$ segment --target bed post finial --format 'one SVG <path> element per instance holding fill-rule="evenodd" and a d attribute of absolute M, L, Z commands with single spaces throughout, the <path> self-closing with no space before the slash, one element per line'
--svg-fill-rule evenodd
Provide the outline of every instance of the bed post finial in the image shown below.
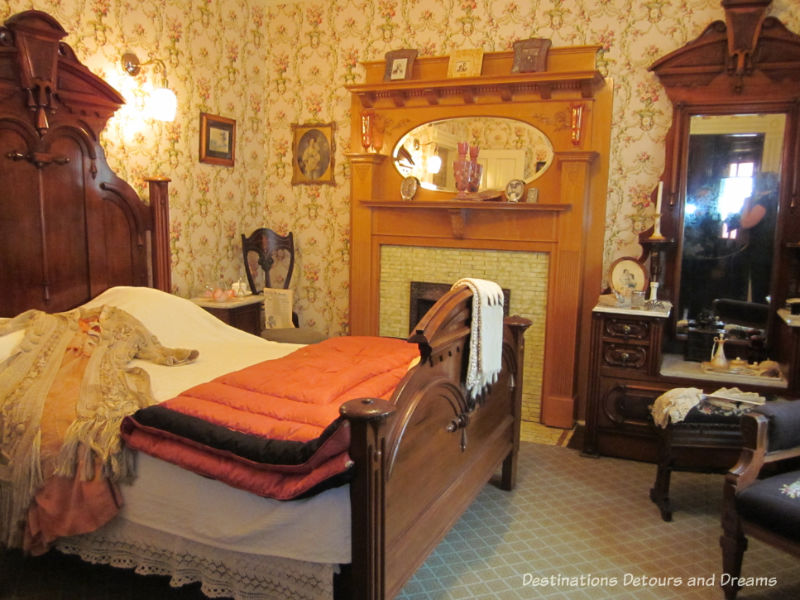
<path fill-rule="evenodd" d="M 152 217 L 152 273 L 153 279 L 152 284 L 154 288 L 170 293 L 172 292 L 171 275 L 171 257 L 169 237 L 169 216 L 168 185 L 171 180 L 166 177 L 153 177 L 145 179 L 149 185 L 150 206 Z"/>
<path fill-rule="evenodd" d="M 38 11 L 27 11 L 14 16 L 5 23 L 13 33 L 15 45 L 17 49 L 21 83 L 26 93 L 26 104 L 30 111 L 35 112 L 35 126 L 40 135 L 44 135 L 49 128 L 47 113 L 54 113 L 56 109 L 53 99 L 58 93 L 57 85 L 58 57 L 60 40 L 68 34 L 55 19 L 45 13 Z"/>

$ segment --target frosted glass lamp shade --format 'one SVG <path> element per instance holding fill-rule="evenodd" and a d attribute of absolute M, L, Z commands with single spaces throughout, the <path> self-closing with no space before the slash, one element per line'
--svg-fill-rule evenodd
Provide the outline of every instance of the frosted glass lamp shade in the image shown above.
<path fill-rule="evenodd" d="M 177 98 L 174 92 L 167 88 L 156 88 L 151 92 L 148 104 L 152 118 L 163 121 L 174 121 L 177 110 Z"/>

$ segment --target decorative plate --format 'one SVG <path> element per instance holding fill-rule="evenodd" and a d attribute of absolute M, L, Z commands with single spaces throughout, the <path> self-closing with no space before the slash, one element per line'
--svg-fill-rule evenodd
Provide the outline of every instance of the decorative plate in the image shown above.
<path fill-rule="evenodd" d="M 507 184 L 505 190 L 505 194 L 508 202 L 519 202 L 525 192 L 525 182 L 520 179 L 512 179 Z"/>
<path fill-rule="evenodd" d="M 408 176 L 403 179 L 400 190 L 401 195 L 402 199 L 407 201 L 413 199 L 419 188 L 419 181 L 416 177 L 412 176 Z"/>
<path fill-rule="evenodd" d="M 634 291 L 645 291 L 649 284 L 649 279 L 645 270 L 642 264 L 632 257 L 623 257 L 618 259 L 611 264 L 608 280 L 609 285 L 613 291 L 624 296 L 628 296 Z"/>

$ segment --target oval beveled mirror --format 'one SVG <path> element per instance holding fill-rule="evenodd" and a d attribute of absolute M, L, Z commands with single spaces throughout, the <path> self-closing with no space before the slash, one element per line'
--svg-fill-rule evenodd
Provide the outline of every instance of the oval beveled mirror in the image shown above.
<path fill-rule="evenodd" d="M 425 123 L 416 127 L 403 136 L 394 147 L 392 154 L 395 166 L 402 177 L 413 176 L 419 180 L 422 187 L 433 190 L 451 192 L 456 192 L 453 162 L 457 157 L 457 143 L 465 140 L 479 148 L 478 162 L 484 166 L 480 189 L 503 189 L 511 179 L 521 179 L 528 183 L 541 176 L 552 163 L 554 156 L 552 144 L 543 132 L 528 123 L 513 118 L 480 116 L 452 118 Z"/>

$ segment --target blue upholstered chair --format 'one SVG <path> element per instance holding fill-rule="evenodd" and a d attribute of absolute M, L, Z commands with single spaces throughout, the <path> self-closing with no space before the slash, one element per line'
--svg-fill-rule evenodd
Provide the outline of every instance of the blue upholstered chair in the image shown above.
<path fill-rule="evenodd" d="M 742 431 L 744 447 L 738 463 L 726 475 L 724 491 L 721 544 L 723 561 L 722 585 L 727 600 L 736 598 L 744 553 L 747 547 L 747 537 L 753 537 L 791 553 L 800 556 L 800 446 L 800 401 L 775 401 L 767 404 L 742 417 Z"/>

